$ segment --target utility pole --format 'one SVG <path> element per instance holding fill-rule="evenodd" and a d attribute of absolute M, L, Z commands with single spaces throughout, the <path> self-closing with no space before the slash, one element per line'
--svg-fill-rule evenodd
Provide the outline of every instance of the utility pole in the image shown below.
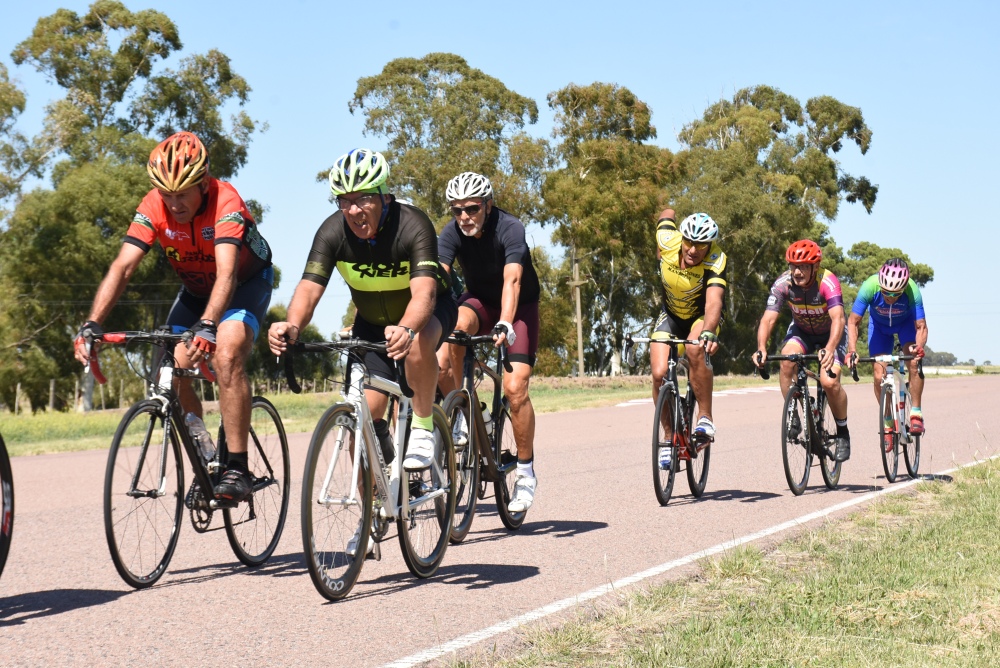
<path fill-rule="evenodd" d="M 568 283 L 574 290 L 576 311 L 577 341 L 578 374 L 581 379 L 584 375 L 583 346 L 582 319 L 581 292 L 580 286 L 587 282 L 579 280 L 579 258 L 574 245 L 573 252 L 573 280 Z"/>

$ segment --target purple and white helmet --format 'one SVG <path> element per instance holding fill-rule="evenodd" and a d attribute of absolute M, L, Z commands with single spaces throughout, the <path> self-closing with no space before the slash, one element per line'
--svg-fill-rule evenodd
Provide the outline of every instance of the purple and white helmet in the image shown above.
<path fill-rule="evenodd" d="M 878 275 L 878 280 L 880 288 L 884 291 L 893 292 L 900 292 L 907 286 L 909 279 L 909 270 L 905 261 L 898 258 L 891 258 L 881 268 Z"/>

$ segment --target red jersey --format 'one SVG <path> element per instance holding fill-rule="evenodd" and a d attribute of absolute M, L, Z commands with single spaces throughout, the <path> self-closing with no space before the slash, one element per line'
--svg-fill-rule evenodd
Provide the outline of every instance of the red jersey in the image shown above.
<path fill-rule="evenodd" d="M 169 261 L 181 279 L 186 289 L 197 296 L 209 296 L 216 280 L 215 246 L 226 243 L 235 244 L 240 248 L 237 271 L 237 280 L 240 284 L 271 264 L 271 250 L 265 239 L 259 234 L 256 224 L 245 203 L 232 185 L 208 176 L 208 191 L 202 206 L 189 224 L 180 224 L 173 220 L 157 189 L 151 190 L 141 202 L 124 240 L 148 252 L 154 241 L 159 241 Z"/>

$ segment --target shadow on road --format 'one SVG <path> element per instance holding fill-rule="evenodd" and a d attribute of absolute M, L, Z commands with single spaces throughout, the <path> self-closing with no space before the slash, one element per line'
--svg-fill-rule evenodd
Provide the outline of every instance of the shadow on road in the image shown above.
<path fill-rule="evenodd" d="M 464 586 L 467 590 L 486 589 L 494 585 L 520 582 L 539 575 L 540 569 L 534 566 L 503 564 L 449 564 L 441 566 L 435 576 L 426 580 L 416 579 L 407 572 L 388 574 L 369 581 L 360 581 L 354 592 L 349 596 L 349 600 L 357 600 L 375 596 L 384 596 L 434 582 L 450 585 Z"/>
<path fill-rule="evenodd" d="M 588 532 L 607 528 L 608 524 L 604 522 L 564 520 L 547 520 L 535 522 L 527 521 L 515 532 L 502 527 L 476 531 L 474 522 L 473 529 L 462 544 L 473 544 L 498 540 L 513 534 L 522 535 L 542 535 L 549 534 L 556 538 L 570 538 Z M 496 514 L 495 505 L 491 514 Z M 490 515 L 488 511 L 482 515 Z"/>
<path fill-rule="evenodd" d="M 24 624 L 30 620 L 64 613 L 113 602 L 123 596 L 133 593 L 132 591 L 117 591 L 90 589 L 58 589 L 19 595 L 0 599 L 0 627 Z"/>
<path fill-rule="evenodd" d="M 216 564 L 200 566 L 192 568 L 168 571 L 164 580 L 159 583 L 154 587 L 164 587 L 185 585 L 197 583 L 235 575 L 278 577 L 298 576 L 307 573 L 304 557 L 301 553 L 273 556 L 261 566 L 252 568 L 244 565 L 240 561 L 235 561 L 224 564 Z M 189 576 L 177 579 L 176 575 Z"/>

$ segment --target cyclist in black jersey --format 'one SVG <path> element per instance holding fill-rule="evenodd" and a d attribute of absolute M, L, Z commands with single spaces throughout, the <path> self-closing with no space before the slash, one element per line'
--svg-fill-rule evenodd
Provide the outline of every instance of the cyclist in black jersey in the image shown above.
<path fill-rule="evenodd" d="M 429 467 L 434 447 L 432 409 L 439 370 L 435 352 L 445 337 L 453 331 L 457 309 L 438 261 L 437 240 L 433 224 L 421 210 L 398 202 L 385 189 L 390 169 L 382 154 L 368 149 L 355 149 L 341 157 L 330 172 L 330 186 L 341 209 L 326 219 L 317 231 L 303 274 L 287 310 L 287 321 L 272 324 L 268 334 L 271 351 L 280 356 L 286 348 L 285 335 L 293 340 L 310 321 L 335 267 L 347 283 L 358 312 L 352 330 L 355 337 L 388 344 L 387 355 L 394 360 L 405 359 L 407 380 L 414 391 L 412 429 L 403 465 L 408 471 Z M 371 373 L 385 377 L 393 377 L 387 357 L 370 352 L 365 361 Z M 388 396 L 369 388 L 365 393 L 373 416 L 385 415 Z M 386 420 L 375 420 L 379 436 L 389 436 Z"/>
<path fill-rule="evenodd" d="M 473 172 L 466 172 L 452 178 L 445 191 L 455 218 L 446 225 L 439 238 L 440 260 L 443 267 L 450 272 L 455 260 L 461 265 L 467 290 L 460 296 L 457 329 L 473 335 L 484 335 L 498 328 L 503 331 L 496 336 L 497 346 L 507 344 L 512 371 L 503 376 L 504 393 L 510 401 L 511 419 L 518 453 L 517 472 L 509 506 L 510 512 L 524 512 L 532 505 L 537 484 L 533 463 L 533 445 L 535 418 L 528 390 L 538 345 L 540 287 L 525 238 L 525 227 L 518 219 L 497 207 L 493 199 L 493 188 L 488 178 Z M 442 372 L 439 382 L 442 392 L 446 394 L 460 385 L 463 350 L 457 346 L 446 345 L 437 353 Z M 468 425 L 458 424 L 455 438 L 467 438 Z"/>

